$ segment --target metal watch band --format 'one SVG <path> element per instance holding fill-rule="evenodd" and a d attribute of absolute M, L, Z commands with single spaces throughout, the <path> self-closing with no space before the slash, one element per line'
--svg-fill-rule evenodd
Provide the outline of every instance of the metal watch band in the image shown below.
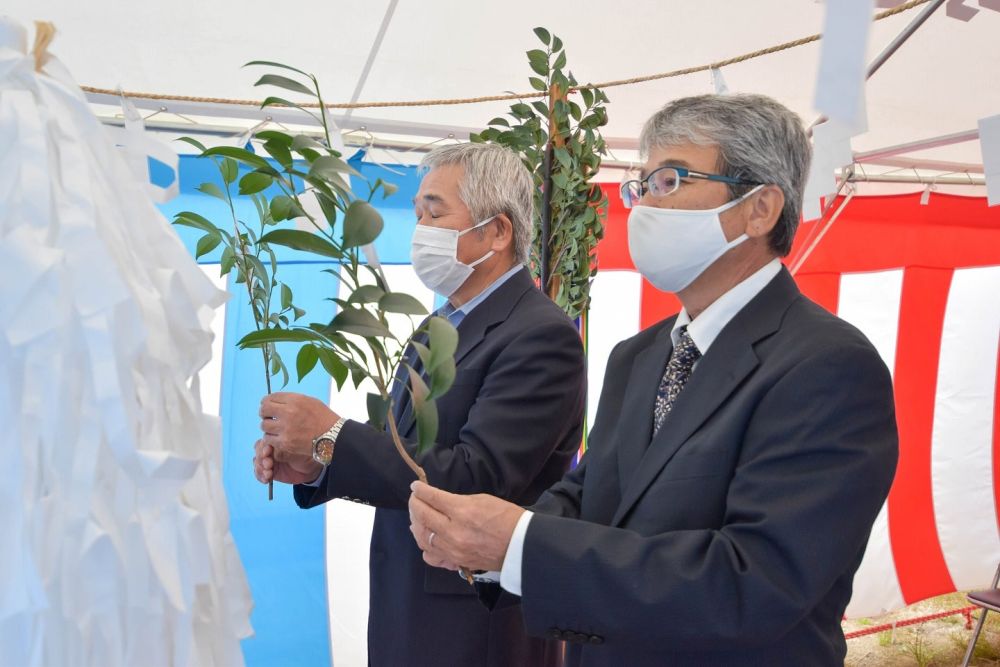
<path fill-rule="evenodd" d="M 325 466 L 329 465 L 336 442 L 339 433 L 347 419 L 341 416 L 330 429 L 313 440 L 312 456 L 315 461 Z M 325 456 L 320 455 L 319 446 L 322 441 L 329 441 L 329 454 Z"/>

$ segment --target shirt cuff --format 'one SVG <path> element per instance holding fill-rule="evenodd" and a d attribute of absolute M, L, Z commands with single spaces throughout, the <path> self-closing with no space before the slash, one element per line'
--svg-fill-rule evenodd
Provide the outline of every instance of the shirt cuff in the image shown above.
<path fill-rule="evenodd" d="M 320 487 L 323 483 L 328 469 L 328 467 L 324 467 L 324 468 L 320 475 L 314 481 L 302 484 L 305 486 L 316 488 Z"/>
<path fill-rule="evenodd" d="M 500 573 L 500 584 L 503 589 L 513 594 L 521 596 L 522 566 L 522 560 L 525 536 L 533 513 L 526 510 L 519 519 L 512 534 L 505 556 Z"/>

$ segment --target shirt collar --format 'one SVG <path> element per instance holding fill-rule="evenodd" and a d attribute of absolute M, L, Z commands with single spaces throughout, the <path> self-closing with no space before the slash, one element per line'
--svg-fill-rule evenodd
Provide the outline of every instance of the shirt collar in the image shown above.
<path fill-rule="evenodd" d="M 523 268 L 523 264 L 517 263 L 510 269 L 489 285 L 477 295 L 456 309 L 450 302 L 446 301 L 444 305 L 439 309 L 438 313 L 443 316 L 453 321 L 453 325 L 457 326 L 456 318 L 459 322 L 508 280 Z"/>
<path fill-rule="evenodd" d="M 679 312 L 671 332 L 672 345 L 676 346 L 680 335 L 679 329 L 686 324 L 688 333 L 703 356 L 722 330 L 736 314 L 746 306 L 781 271 L 781 261 L 776 258 L 729 290 L 707 307 L 695 320 L 691 319 L 685 307 Z"/>

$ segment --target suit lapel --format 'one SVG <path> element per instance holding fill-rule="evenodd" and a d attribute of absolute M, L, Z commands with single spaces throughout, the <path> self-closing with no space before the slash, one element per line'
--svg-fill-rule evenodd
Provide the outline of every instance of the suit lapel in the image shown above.
<path fill-rule="evenodd" d="M 650 345 L 634 357 L 616 434 L 620 483 L 621 488 L 626 488 L 650 443 L 655 399 L 672 347 L 670 333 L 676 316 L 664 323 Z"/>
<path fill-rule="evenodd" d="M 476 306 L 461 322 L 457 328 L 459 338 L 455 355 L 456 368 L 460 366 L 465 357 L 483 340 L 490 329 L 507 319 L 514 307 L 526 291 L 536 287 L 527 268 L 523 268 L 501 285 L 481 303 Z M 404 435 L 408 434 L 415 424 L 415 417 L 408 392 L 403 388 L 398 412 L 399 416 L 397 423 L 400 433 Z M 408 384 L 408 375 L 404 375 L 404 379 Z"/>
<path fill-rule="evenodd" d="M 456 366 L 462 363 L 466 356 L 483 340 L 490 329 L 506 320 L 524 293 L 531 289 L 537 289 L 528 269 L 522 268 L 501 285 L 481 303 L 472 310 L 462 321 L 458 327 L 459 339 L 455 355 Z"/>
<path fill-rule="evenodd" d="M 666 421 L 634 468 L 635 472 L 624 487 L 623 498 L 612 521 L 612 525 L 620 524 L 648 487 L 695 431 L 710 418 L 760 363 L 753 347 L 755 343 L 772 334 L 779 328 L 782 315 L 799 293 L 787 270 L 782 269 L 781 273 L 769 284 L 723 328 L 706 355 L 702 357 L 690 379 L 678 397 Z M 646 422 L 652 421 L 652 403 L 646 411 Z"/>

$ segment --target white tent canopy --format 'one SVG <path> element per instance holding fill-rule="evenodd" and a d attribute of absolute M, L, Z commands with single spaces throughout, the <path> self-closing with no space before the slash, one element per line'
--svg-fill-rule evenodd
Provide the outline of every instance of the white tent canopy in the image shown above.
<path fill-rule="evenodd" d="M 757 0 L 753 2 L 637 0 L 627 3 L 509 0 L 501 5 L 435 0 L 345 0 L 289 11 L 259 0 L 178 3 L 68 2 L 64 0 L 6 0 L 4 11 L 23 21 L 51 20 L 59 32 L 51 48 L 85 86 L 176 96 L 260 100 L 273 91 L 251 87 L 261 68 L 240 68 L 251 59 L 277 60 L 316 73 L 328 102 L 349 102 L 357 89 L 359 101 L 399 101 L 474 97 L 530 90 L 525 50 L 539 47 L 531 28 L 543 25 L 564 39 L 571 69 L 581 82 L 602 82 L 708 64 L 821 32 L 826 4 L 799 0 Z M 999 54 L 1000 14 L 967 0 L 972 17 L 968 22 L 947 16 L 945 6 L 936 11 L 870 80 L 867 92 L 869 131 L 853 140 L 854 151 L 863 152 L 974 130 L 979 119 L 1000 112 Z M 730 91 L 763 93 L 775 97 L 811 121 L 820 46 L 815 42 L 723 68 Z M 365 126 L 376 133 L 411 135 L 417 142 L 453 134 L 460 140 L 509 108 L 509 101 L 470 104 L 357 109 L 341 125 L 345 131 Z M 656 108 L 672 98 L 714 90 L 708 71 L 655 81 L 608 88 L 610 124 L 603 131 L 619 161 L 634 160 L 633 144 L 644 119 Z M 199 122 L 235 128 L 251 126 L 268 114 L 252 108 L 136 99 L 136 105 L 153 111 L 166 107 L 155 120 L 185 122 L 199 109 L 217 116 L 243 116 L 243 121 L 196 116 Z M 974 140 L 904 153 L 908 157 L 947 162 L 938 171 L 981 172 L 980 147 Z M 927 7 L 922 5 L 874 23 L 869 44 L 869 62 Z M 366 63 L 383 25 L 384 34 L 365 77 Z M 102 117 L 115 113 L 110 107 L 99 107 Z M 114 101 L 110 96 L 91 95 L 92 100 Z"/>

